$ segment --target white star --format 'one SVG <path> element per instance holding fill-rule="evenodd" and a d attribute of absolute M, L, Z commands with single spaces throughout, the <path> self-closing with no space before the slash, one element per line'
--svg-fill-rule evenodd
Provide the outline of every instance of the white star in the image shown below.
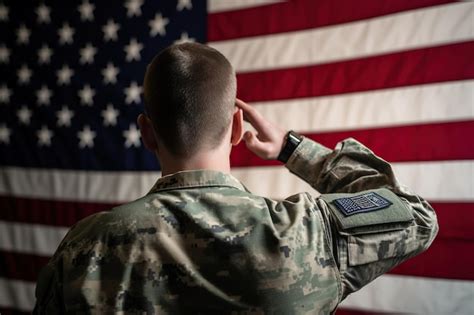
<path fill-rule="evenodd" d="M 7 85 L 3 84 L 0 88 L 0 103 L 6 103 L 6 104 L 10 102 L 10 98 L 12 93 L 10 89 L 9 89 Z"/>
<path fill-rule="evenodd" d="M 53 52 L 51 48 L 49 48 L 45 43 L 39 51 L 38 50 L 39 64 L 49 64 L 53 53 Z"/>
<path fill-rule="evenodd" d="M 30 70 L 26 64 L 23 64 L 21 68 L 17 71 L 18 81 L 20 85 L 27 84 L 29 83 L 32 75 L 32 71 Z"/>
<path fill-rule="evenodd" d="M 52 92 L 47 86 L 43 85 L 40 90 L 36 91 L 37 101 L 38 105 L 49 105 L 50 103 L 50 99 L 52 96 Z"/>
<path fill-rule="evenodd" d="M 141 100 L 140 95 L 142 93 L 143 89 L 140 85 L 139 87 L 135 81 L 133 81 L 129 87 L 125 88 L 124 92 L 126 95 L 126 100 L 125 100 L 127 104 L 138 103 L 140 103 Z"/>
<path fill-rule="evenodd" d="M 29 125 L 30 123 L 31 118 L 32 114 L 31 110 L 29 110 L 26 106 L 22 106 L 17 112 L 17 115 L 19 120 L 22 124 Z"/>
<path fill-rule="evenodd" d="M 173 43 L 178 44 L 180 44 L 188 42 L 195 42 L 195 40 L 194 38 L 190 38 L 187 32 L 182 32 L 181 35 L 180 39 L 177 40 Z"/>
<path fill-rule="evenodd" d="M 54 133 L 50 130 L 46 127 L 48 126 L 43 125 L 41 129 L 37 131 L 38 143 L 38 145 L 43 146 L 50 146 L 51 144 L 51 138 L 53 137 Z"/>
<path fill-rule="evenodd" d="M 22 24 L 19 29 L 18 28 L 16 32 L 17 36 L 17 43 L 20 44 L 28 44 L 29 42 L 29 38 L 31 33 L 29 29 L 23 24 Z"/>
<path fill-rule="evenodd" d="M 192 4 L 191 0 L 178 0 L 177 7 L 175 8 L 179 11 L 181 11 L 186 8 L 186 9 L 191 10 L 192 8 Z"/>
<path fill-rule="evenodd" d="M 104 126 L 115 126 L 117 123 L 117 118 L 119 115 L 119 111 L 114 108 L 112 104 L 108 104 L 106 109 L 101 112 L 103 118 L 103 122 Z"/>
<path fill-rule="evenodd" d="M 125 146 L 126 148 L 130 148 L 131 146 L 138 147 L 140 146 L 140 134 L 135 124 L 131 124 L 128 130 L 123 131 L 123 135 L 125 138 Z"/>
<path fill-rule="evenodd" d="M 79 89 L 78 95 L 81 99 L 81 104 L 83 105 L 92 106 L 93 104 L 93 98 L 95 94 L 95 90 L 91 88 L 87 83 L 80 91 Z"/>
<path fill-rule="evenodd" d="M 78 6 L 78 10 L 80 13 L 82 22 L 83 21 L 93 21 L 94 19 L 93 10 L 94 12 L 95 6 L 95 5 L 88 2 L 90 1 L 86 0 L 83 0 L 82 4 Z"/>
<path fill-rule="evenodd" d="M 163 18 L 163 17 L 160 12 L 159 14 L 156 14 L 154 19 L 149 21 L 150 31 L 150 36 L 155 37 L 158 33 L 162 36 L 166 35 L 166 31 L 165 28 L 168 23 L 169 23 L 169 19 L 167 18 Z"/>
<path fill-rule="evenodd" d="M 124 7 L 125 6 L 127 10 L 127 16 L 130 17 L 135 16 L 139 16 L 142 14 L 141 7 L 143 4 L 143 0 L 129 0 L 125 3 Z"/>
<path fill-rule="evenodd" d="M 74 74 L 74 71 L 67 65 L 63 65 L 63 67 L 59 70 L 56 72 L 57 78 L 58 76 L 57 83 L 59 85 L 66 85 L 70 84 L 71 80 L 71 78 Z"/>
<path fill-rule="evenodd" d="M 62 27 L 58 30 L 59 39 L 59 43 L 62 45 L 67 44 L 72 44 L 73 42 L 73 36 L 75 32 L 75 30 L 71 27 L 70 27 L 68 23 L 64 23 Z"/>
<path fill-rule="evenodd" d="M 115 41 L 119 38 L 118 37 L 117 33 L 120 28 L 120 26 L 119 24 L 114 22 L 113 20 L 109 19 L 107 23 L 107 24 L 102 27 L 102 30 L 104 34 L 104 41 Z"/>
<path fill-rule="evenodd" d="M 117 81 L 117 76 L 120 70 L 111 63 L 109 63 L 108 62 L 107 67 L 102 70 L 103 80 L 104 84 L 115 84 Z"/>
<path fill-rule="evenodd" d="M 67 106 L 63 106 L 61 110 L 56 112 L 56 115 L 58 119 L 57 121 L 57 125 L 60 126 L 67 126 L 67 127 L 71 126 L 71 120 L 74 115 L 74 112 L 70 110 L 69 109 Z"/>
<path fill-rule="evenodd" d="M 2 143 L 9 144 L 10 140 L 11 130 L 5 125 L 7 124 L 3 124 L 1 125 L 0 126 L 0 143 Z"/>
<path fill-rule="evenodd" d="M 51 19 L 50 18 L 50 8 L 45 5 L 43 3 L 35 9 L 37 10 L 35 11 L 38 16 L 38 23 L 46 23 L 46 24 L 50 23 Z"/>
<path fill-rule="evenodd" d="M 8 21 L 8 17 L 9 11 L 8 7 L 4 6 L 6 5 L 0 4 L 0 21 Z"/>
<path fill-rule="evenodd" d="M 81 55 L 80 59 L 80 63 L 83 64 L 89 64 L 94 62 L 94 55 L 96 54 L 97 50 L 96 48 L 89 43 L 84 47 L 85 48 L 80 49 L 80 55 Z"/>
<path fill-rule="evenodd" d="M 124 49 L 126 53 L 126 61 L 130 62 L 134 60 L 139 61 L 140 61 L 141 57 L 140 52 L 143 48 L 143 44 L 138 42 L 137 42 L 135 38 L 132 38 L 130 42 Z"/>
<path fill-rule="evenodd" d="M 1 47 L 0 45 L 0 63 L 9 63 L 10 51 L 3 43 Z"/>
<path fill-rule="evenodd" d="M 83 129 L 77 133 L 77 135 L 80 141 L 79 143 L 79 147 L 82 148 L 88 147 L 92 148 L 94 145 L 94 139 L 96 136 L 96 132 L 90 129 L 89 125 L 85 125 Z"/>
<path fill-rule="evenodd" d="M 8 126 L 4 124 L 1 124 L 0 127 L 0 143 L 10 144 L 10 138 L 11 132 L 10 128 L 6 127 Z"/>

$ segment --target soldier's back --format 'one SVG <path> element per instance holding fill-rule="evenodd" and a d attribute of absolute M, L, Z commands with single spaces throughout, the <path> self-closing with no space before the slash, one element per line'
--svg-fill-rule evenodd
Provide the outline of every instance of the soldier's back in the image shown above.
<path fill-rule="evenodd" d="M 136 201 L 87 218 L 77 224 L 67 236 L 58 250 L 57 264 L 61 263 L 66 305 L 70 311 L 104 312 L 119 311 L 154 314 L 213 313 L 257 314 L 262 313 L 294 314 L 315 313 L 328 314 L 337 304 L 339 292 L 335 263 L 331 256 L 322 218 L 307 194 L 300 194 L 279 202 L 253 195 L 232 177 L 218 172 L 201 171 L 183 173 L 158 183 L 148 195 Z"/>

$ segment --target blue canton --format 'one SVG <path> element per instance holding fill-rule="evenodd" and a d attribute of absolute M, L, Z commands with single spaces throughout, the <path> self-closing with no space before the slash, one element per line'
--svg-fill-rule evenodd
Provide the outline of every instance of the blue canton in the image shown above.
<path fill-rule="evenodd" d="M 374 211 L 388 207 L 393 204 L 390 201 L 384 198 L 375 192 L 372 192 L 361 195 L 336 199 L 333 202 L 342 213 L 346 216 L 348 216 L 363 212 L 369 212 Z"/>
<path fill-rule="evenodd" d="M 170 44 L 187 41 L 206 42 L 206 1 L 190 0 L 130 0 L 112 1 L 82 0 L 65 1 L 57 0 L 28 1 L 24 0 L 0 0 L 0 102 L 0 165 L 48 169 L 101 170 L 113 171 L 132 170 L 155 170 L 159 168 L 154 156 L 145 150 L 141 142 L 136 119 L 139 113 L 143 112 L 143 76 L 148 64 L 156 53 Z"/>

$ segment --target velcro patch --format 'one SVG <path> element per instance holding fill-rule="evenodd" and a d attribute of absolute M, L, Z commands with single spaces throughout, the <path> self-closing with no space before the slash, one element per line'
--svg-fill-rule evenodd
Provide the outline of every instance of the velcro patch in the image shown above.
<path fill-rule="evenodd" d="M 393 203 L 378 194 L 374 192 L 370 192 L 365 194 L 335 199 L 333 202 L 342 213 L 346 216 L 348 216 L 363 212 L 370 212 L 388 207 Z"/>

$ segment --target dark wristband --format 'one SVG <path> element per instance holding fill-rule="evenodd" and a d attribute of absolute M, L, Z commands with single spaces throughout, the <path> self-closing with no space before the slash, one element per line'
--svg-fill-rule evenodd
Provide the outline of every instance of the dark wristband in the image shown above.
<path fill-rule="evenodd" d="M 286 137 L 284 146 L 279 154 L 277 159 L 282 162 L 286 163 L 299 144 L 300 144 L 303 138 L 298 134 L 292 131 L 289 131 Z"/>

